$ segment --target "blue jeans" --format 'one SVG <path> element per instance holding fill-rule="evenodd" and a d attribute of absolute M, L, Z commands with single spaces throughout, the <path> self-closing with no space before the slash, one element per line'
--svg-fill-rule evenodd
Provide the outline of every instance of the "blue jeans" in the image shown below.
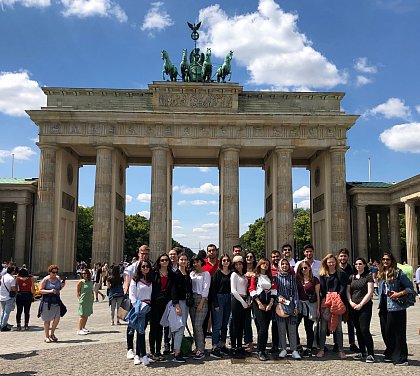
<path fill-rule="evenodd" d="M 0 323 L 0 328 L 6 327 L 8 323 L 8 321 L 10 314 L 14 308 L 15 302 L 15 298 L 12 298 L 5 301 L 1 301 L 0 304 L 1 302 L 2 313 L 0 317 L 1 318 Z"/>
<path fill-rule="evenodd" d="M 217 296 L 219 307 L 219 311 L 215 311 L 214 301 L 212 308 L 213 325 L 212 336 L 212 345 L 216 346 L 220 344 L 222 345 L 226 344 L 227 332 L 229 319 L 231 312 L 231 294 L 217 294 Z"/>

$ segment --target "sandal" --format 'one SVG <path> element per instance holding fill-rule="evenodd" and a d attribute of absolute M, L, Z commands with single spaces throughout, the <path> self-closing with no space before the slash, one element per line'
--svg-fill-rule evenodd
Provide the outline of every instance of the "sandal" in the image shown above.
<path fill-rule="evenodd" d="M 56 342 L 58 341 L 58 339 L 55 335 L 51 335 L 50 337 L 51 341 Z"/>
<path fill-rule="evenodd" d="M 46 343 L 52 343 L 53 341 L 49 338 L 45 338 L 44 341 Z"/>

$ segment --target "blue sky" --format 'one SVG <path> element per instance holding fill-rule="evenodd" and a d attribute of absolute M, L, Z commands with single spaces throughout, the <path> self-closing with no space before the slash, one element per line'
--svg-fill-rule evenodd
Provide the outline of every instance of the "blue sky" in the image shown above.
<path fill-rule="evenodd" d="M 144 88 L 150 83 L 161 79 L 162 61 L 159 51 L 166 49 L 174 63 L 179 63 L 183 47 L 191 49 L 193 45 L 186 22 L 202 21 L 199 40 L 201 49 L 212 47 L 212 64 L 220 64 L 227 51 L 234 50 L 232 81 L 242 84 L 245 90 L 324 91 L 346 91 L 341 107 L 346 113 L 362 115 L 348 134 L 347 181 L 368 181 L 368 157 L 372 164 L 371 181 L 401 181 L 419 173 L 420 135 L 420 96 L 419 83 L 420 51 L 417 44 L 420 39 L 420 0 L 357 0 L 349 1 L 327 0 L 296 1 L 252 0 L 241 1 L 171 0 L 155 2 L 140 0 L 0 0 L 0 177 L 10 177 L 14 153 L 14 177 L 38 177 L 39 150 L 36 145 L 37 128 L 25 114 L 24 109 L 36 109 L 45 104 L 45 97 L 40 88 L 44 86 L 69 87 Z M 173 238 L 194 249 L 211 242 L 218 244 L 218 172 L 216 168 L 174 168 L 173 215 L 174 221 Z M 241 233 L 257 218 L 263 216 L 263 170 L 254 168 L 240 168 L 240 217 Z M 147 216 L 150 209 L 150 167 L 130 167 L 127 171 L 127 214 L 142 213 Z M 305 169 L 293 169 L 294 202 L 301 207 L 308 207 L 309 175 Z M 94 166 L 80 168 L 80 205 L 93 205 Z"/>

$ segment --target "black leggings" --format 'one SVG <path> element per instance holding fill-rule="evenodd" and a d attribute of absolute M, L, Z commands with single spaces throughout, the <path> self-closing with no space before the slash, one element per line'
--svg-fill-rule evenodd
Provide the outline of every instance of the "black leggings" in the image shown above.
<path fill-rule="evenodd" d="M 268 336 L 268 331 L 269 327 L 272 317 L 272 311 L 263 311 L 258 308 L 258 304 L 254 301 L 252 306 L 256 322 L 258 324 L 258 328 L 257 347 L 259 352 L 265 352 L 267 344 Z"/>
<path fill-rule="evenodd" d="M 387 359 L 392 359 L 394 363 L 407 361 L 408 353 L 406 338 L 407 314 L 405 309 L 397 311 L 387 311 L 386 302 L 385 304 L 381 304 L 379 312 L 380 323 L 382 336 L 386 347 L 384 354 Z"/>
<path fill-rule="evenodd" d="M 365 354 L 367 349 L 367 354 L 374 356 L 374 346 L 372 336 L 370 332 L 370 326 L 372 314 L 372 307 L 373 303 L 370 301 L 363 306 L 359 311 L 350 308 L 350 313 L 351 319 L 356 329 L 357 338 L 360 350 L 361 353 Z"/>
<path fill-rule="evenodd" d="M 303 319 L 304 320 L 304 324 L 307 340 L 307 349 L 311 350 L 313 345 L 314 339 L 314 321 L 310 320 L 307 316 L 304 316 L 301 314 L 298 315 L 297 332 L 297 344 L 300 345 L 300 340 L 299 336 L 298 327 Z"/>
<path fill-rule="evenodd" d="M 231 344 L 232 348 L 240 349 L 242 346 L 243 337 L 244 329 L 244 325 L 245 309 L 242 305 L 236 298 L 232 296 L 231 304 L 232 318 Z"/>
<path fill-rule="evenodd" d="M 165 310 L 167 302 L 164 298 L 160 300 L 154 301 L 151 303 L 150 324 L 149 340 L 150 350 L 151 354 L 160 353 L 161 351 L 161 346 L 163 334 L 163 327 L 159 324 Z"/>
<path fill-rule="evenodd" d="M 30 317 L 30 310 L 32 302 L 33 297 L 32 293 L 28 292 L 19 292 L 16 296 L 16 308 L 17 306 L 16 319 L 17 325 L 21 325 L 21 319 L 22 313 L 24 310 L 25 324 L 26 325 L 28 325 Z"/>

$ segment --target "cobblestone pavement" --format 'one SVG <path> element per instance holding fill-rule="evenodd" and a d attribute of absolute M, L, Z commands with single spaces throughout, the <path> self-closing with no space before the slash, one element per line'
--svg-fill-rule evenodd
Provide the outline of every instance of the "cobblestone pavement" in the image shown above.
<path fill-rule="evenodd" d="M 0 375 L 7 375 L 90 375 L 131 375 L 141 373 L 145 375 L 166 373 L 170 370 L 171 375 L 202 375 L 211 373 L 215 375 L 229 375 L 249 373 L 256 375 L 264 375 L 271 373 L 302 375 L 320 375 L 346 373 L 371 375 L 375 374 L 386 375 L 420 375 L 420 336 L 418 332 L 420 321 L 420 302 L 408 310 L 408 319 L 407 336 L 409 352 L 409 367 L 396 367 L 392 364 L 380 362 L 383 347 L 377 315 L 373 315 L 371 328 L 374 339 L 377 362 L 373 365 L 353 360 L 347 347 L 346 353 L 350 356 L 345 360 L 339 360 L 335 353 L 328 352 L 325 358 L 320 360 L 314 358 L 295 361 L 289 357 L 287 361 L 274 359 L 268 362 L 260 362 L 255 359 L 248 359 L 240 364 L 231 364 L 230 359 L 216 360 L 208 356 L 203 361 L 188 360 L 186 364 L 179 364 L 169 361 L 153 363 L 148 366 L 134 366 L 133 362 L 126 359 L 125 326 L 111 326 L 108 300 L 94 303 L 94 313 L 89 320 L 87 327 L 93 332 L 86 336 L 76 336 L 77 310 L 77 301 L 75 291 L 76 281 L 69 281 L 61 296 L 68 309 L 67 315 L 62 319 L 56 332 L 59 342 L 55 343 L 44 343 L 42 321 L 36 317 L 38 303 L 33 304 L 31 311 L 30 331 L 13 331 L 0 333 Z M 15 324 L 15 311 L 9 319 L 9 324 Z M 346 325 L 344 325 L 344 341 L 347 345 Z M 331 338 L 327 338 L 327 344 L 331 344 Z M 211 343 L 207 339 L 207 349 Z M 256 337 L 254 332 L 254 342 Z"/>

